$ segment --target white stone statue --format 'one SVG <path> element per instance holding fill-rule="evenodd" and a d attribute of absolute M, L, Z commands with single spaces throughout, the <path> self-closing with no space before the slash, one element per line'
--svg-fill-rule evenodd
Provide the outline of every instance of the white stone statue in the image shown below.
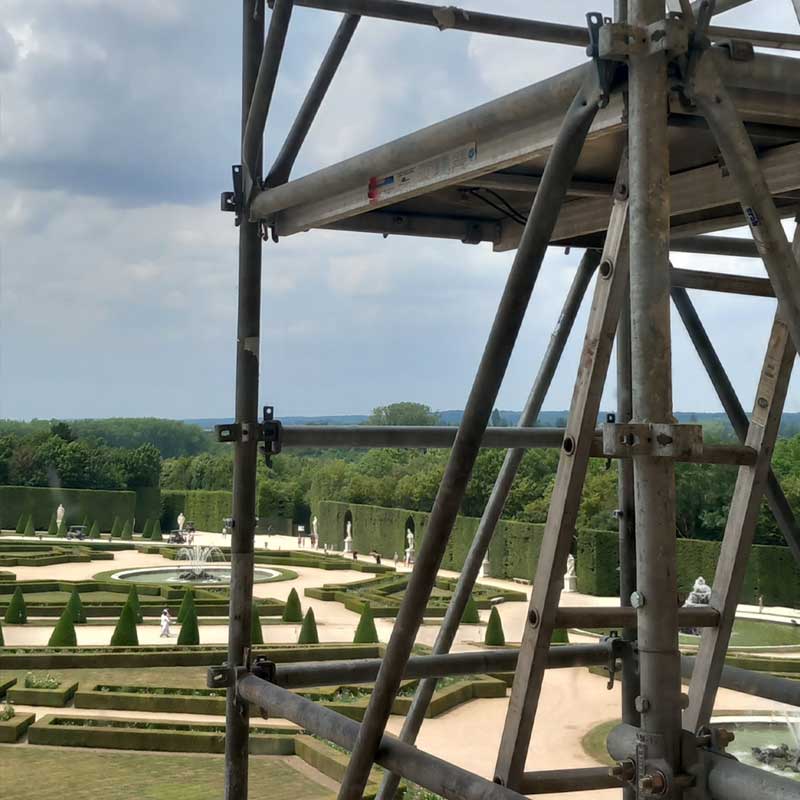
<path fill-rule="evenodd" d="M 318 519 L 315 515 L 312 519 L 312 533 L 315 537 L 318 536 Z"/>
<path fill-rule="evenodd" d="M 696 580 L 691 591 L 684 604 L 684 607 L 703 606 L 709 605 L 711 597 L 711 587 L 708 586 L 701 575 Z"/>
<path fill-rule="evenodd" d="M 564 575 L 564 586 L 563 591 L 567 593 L 577 592 L 577 580 L 575 568 L 575 557 L 570 553 L 567 559 L 566 573 Z"/>
<path fill-rule="evenodd" d="M 414 534 L 410 527 L 406 531 L 407 548 L 413 551 L 414 548 L 415 538 Z"/>
<path fill-rule="evenodd" d="M 180 512 L 177 518 L 178 527 L 180 531 L 183 531 L 185 523 L 186 518 L 183 512 Z"/>
<path fill-rule="evenodd" d="M 56 522 L 58 527 L 61 528 L 64 519 L 65 513 L 65 507 L 60 503 L 56 511 Z"/>
<path fill-rule="evenodd" d="M 344 542 L 344 553 L 351 553 L 353 550 L 352 525 L 352 521 L 347 519 L 346 526 L 346 534 Z"/>

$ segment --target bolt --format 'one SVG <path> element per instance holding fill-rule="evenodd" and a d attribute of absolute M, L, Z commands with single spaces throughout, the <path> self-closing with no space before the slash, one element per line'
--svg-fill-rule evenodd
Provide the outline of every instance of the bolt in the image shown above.
<path fill-rule="evenodd" d="M 635 697 L 635 708 L 637 712 L 642 713 L 646 713 L 650 708 L 650 701 L 646 697 L 640 696 Z"/>
<path fill-rule="evenodd" d="M 667 787 L 667 781 L 665 775 L 661 772 L 657 770 L 652 773 L 641 777 L 639 781 L 639 787 L 640 791 L 656 795 L 660 795 L 666 793 Z"/>
<path fill-rule="evenodd" d="M 630 595 L 630 603 L 633 608 L 637 609 L 642 608 L 645 604 L 645 597 L 641 592 L 635 591 Z"/>
<path fill-rule="evenodd" d="M 532 609 L 529 613 L 528 618 L 529 624 L 533 627 L 537 627 L 539 624 L 539 614 L 536 609 Z"/>

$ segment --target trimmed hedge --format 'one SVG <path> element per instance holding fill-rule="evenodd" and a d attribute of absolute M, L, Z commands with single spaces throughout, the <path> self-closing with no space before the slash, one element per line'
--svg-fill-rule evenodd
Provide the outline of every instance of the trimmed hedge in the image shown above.
<path fill-rule="evenodd" d="M 313 609 L 309 607 L 303 620 L 298 640 L 298 645 L 319 644 L 319 639 Z"/>
<path fill-rule="evenodd" d="M 763 595 L 765 604 L 792 607 L 800 606 L 800 572 L 788 548 L 772 546 L 756 545 L 751 548 L 740 603 L 758 604 L 759 595 Z M 578 536 L 578 554 L 576 560 L 579 592 L 603 596 L 617 596 L 619 591 L 618 556 L 618 541 L 616 532 L 594 531 L 581 531 Z M 713 580 L 720 554 L 721 543 L 716 541 L 677 539 L 678 570 L 678 589 L 681 594 L 688 594 L 697 577 L 702 575 L 710 585 Z"/>
<path fill-rule="evenodd" d="M 35 713 L 16 712 L 14 716 L 7 720 L 0 720 L 0 743 L 13 743 L 17 741 L 33 723 L 36 717 Z"/>
<path fill-rule="evenodd" d="M 123 647 L 138 646 L 138 638 L 135 613 L 130 604 L 126 603 L 123 608 L 111 638 L 110 645 L 113 647 Z"/>
<path fill-rule="evenodd" d="M 183 512 L 187 521 L 193 521 L 198 531 L 221 532 L 224 518 L 231 516 L 232 502 L 232 493 L 228 491 L 195 490 L 175 491 L 170 491 L 161 492 L 161 508 L 160 521 L 162 529 L 168 531 L 176 529 L 178 515 Z"/>
<path fill-rule="evenodd" d="M 264 645 L 263 634 L 260 620 L 258 603 L 254 600 L 252 604 L 251 617 L 251 646 Z"/>
<path fill-rule="evenodd" d="M 283 622 L 303 622 L 303 614 L 300 600 L 296 589 L 292 588 L 288 596 L 282 617 Z"/>
<path fill-rule="evenodd" d="M 73 622 L 79 624 L 86 622 L 86 617 L 77 587 L 73 586 L 68 603 L 67 608 L 69 609 Z"/>
<path fill-rule="evenodd" d="M 51 689 L 28 688 L 18 685 L 8 689 L 7 698 L 10 702 L 21 705 L 30 705 L 54 707 L 65 707 L 73 697 L 79 685 L 77 681 L 62 681 L 59 686 Z"/>
<path fill-rule="evenodd" d="M 379 640 L 372 612 L 369 603 L 366 603 L 358 623 L 353 640 L 354 643 L 378 643 Z"/>
<path fill-rule="evenodd" d="M 183 623 L 190 613 L 195 613 L 194 593 L 194 589 L 191 585 L 184 592 L 181 604 L 178 612 L 177 619 L 177 623 Z"/>
<path fill-rule="evenodd" d="M 196 611 L 193 604 L 186 611 L 181 626 L 180 632 L 176 643 L 181 646 L 188 645 L 200 645 L 199 634 L 199 629 Z"/>
<path fill-rule="evenodd" d="M 65 507 L 65 516 L 64 521 L 66 525 L 81 524 L 86 516 L 97 521 L 102 530 L 109 530 L 115 516 L 130 518 L 135 514 L 136 494 L 130 491 L 118 491 L 37 487 L 0 486 L 0 528 L 10 529 L 16 525 L 21 515 L 31 516 L 34 528 L 46 531 L 53 510 L 62 502 Z"/>
<path fill-rule="evenodd" d="M 485 634 L 484 643 L 489 646 L 504 646 L 506 642 L 501 620 L 499 613 L 496 607 L 492 607 L 489 618 Z"/>
<path fill-rule="evenodd" d="M 5 612 L 4 621 L 9 624 L 25 624 L 27 621 L 27 612 L 25 600 L 21 589 L 18 585 L 15 589 L 9 605 Z"/>
<path fill-rule="evenodd" d="M 77 637 L 71 612 L 68 605 L 64 610 L 52 632 L 48 642 L 48 647 L 77 647 Z"/>

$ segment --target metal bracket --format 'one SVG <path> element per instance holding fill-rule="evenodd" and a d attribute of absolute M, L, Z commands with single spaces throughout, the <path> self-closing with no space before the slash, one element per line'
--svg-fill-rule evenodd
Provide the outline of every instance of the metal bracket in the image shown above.
<path fill-rule="evenodd" d="M 609 676 L 607 684 L 607 689 L 612 690 L 614 686 L 618 658 L 622 657 L 623 651 L 630 644 L 618 636 L 617 631 L 609 631 L 609 636 L 603 638 L 603 643 L 609 645 L 609 660 L 606 668 Z"/>
<path fill-rule="evenodd" d="M 235 423 L 215 425 L 214 428 L 217 441 L 224 443 L 229 443 L 238 441 L 247 442 L 253 439 L 260 440 L 262 437 L 262 427 L 258 422 L 246 423 Z"/>
<path fill-rule="evenodd" d="M 601 108 L 606 106 L 609 102 L 611 87 L 616 69 L 615 63 L 605 58 L 601 54 L 600 42 L 603 30 L 610 25 L 611 19 L 603 16 L 598 12 L 588 12 L 586 16 L 589 40 L 586 52 L 595 62 L 598 74 L 598 80 L 601 91 L 600 99 L 598 104 Z"/>
<path fill-rule="evenodd" d="M 598 39 L 598 58 L 624 62 L 633 56 L 648 56 L 663 52 L 673 59 L 688 53 L 690 42 L 690 28 L 681 16 L 660 20 L 645 28 L 621 23 L 604 24 L 599 30 Z"/>
<path fill-rule="evenodd" d="M 232 177 L 233 191 L 221 192 L 221 210 L 224 212 L 230 212 L 235 213 L 235 225 L 239 226 L 241 222 L 241 214 L 244 204 L 242 167 L 240 164 L 232 165 Z"/>
<path fill-rule="evenodd" d="M 665 458 L 682 459 L 701 456 L 703 447 L 703 434 L 701 425 L 691 425 L 660 423 L 605 423 L 603 427 L 603 455 L 609 457 L 628 457 L 640 455 Z"/>
<path fill-rule="evenodd" d="M 264 406 L 263 411 L 263 422 L 261 426 L 261 437 L 264 441 L 264 445 L 261 450 L 265 457 L 265 462 L 268 467 L 272 467 L 272 456 L 279 454 L 282 450 L 282 423 L 278 420 L 274 419 L 274 407 L 270 406 Z"/>
<path fill-rule="evenodd" d="M 207 670 L 207 688 L 231 688 L 235 686 L 240 676 L 248 671 L 245 666 L 233 667 L 225 663 L 219 666 L 209 666 Z"/>

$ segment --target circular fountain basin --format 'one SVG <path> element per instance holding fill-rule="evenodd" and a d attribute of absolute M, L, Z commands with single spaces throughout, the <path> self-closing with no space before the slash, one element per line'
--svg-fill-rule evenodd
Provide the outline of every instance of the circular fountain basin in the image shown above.
<path fill-rule="evenodd" d="M 110 575 L 112 580 L 126 581 L 144 584 L 182 584 L 205 585 L 228 585 L 230 581 L 231 569 L 226 565 L 217 566 L 208 564 L 192 565 L 187 563 L 174 566 L 130 569 L 119 571 Z M 284 571 L 265 567 L 255 567 L 254 572 L 254 583 L 261 583 L 284 579 Z M 191 573 L 196 570 L 196 574 Z"/>
<path fill-rule="evenodd" d="M 726 751 L 745 764 L 779 774 L 784 777 L 800 782 L 800 764 L 797 760 L 800 753 L 800 715 L 762 715 L 755 712 L 747 715 L 722 719 L 714 718 L 711 722 L 735 733 L 735 739 Z"/>

